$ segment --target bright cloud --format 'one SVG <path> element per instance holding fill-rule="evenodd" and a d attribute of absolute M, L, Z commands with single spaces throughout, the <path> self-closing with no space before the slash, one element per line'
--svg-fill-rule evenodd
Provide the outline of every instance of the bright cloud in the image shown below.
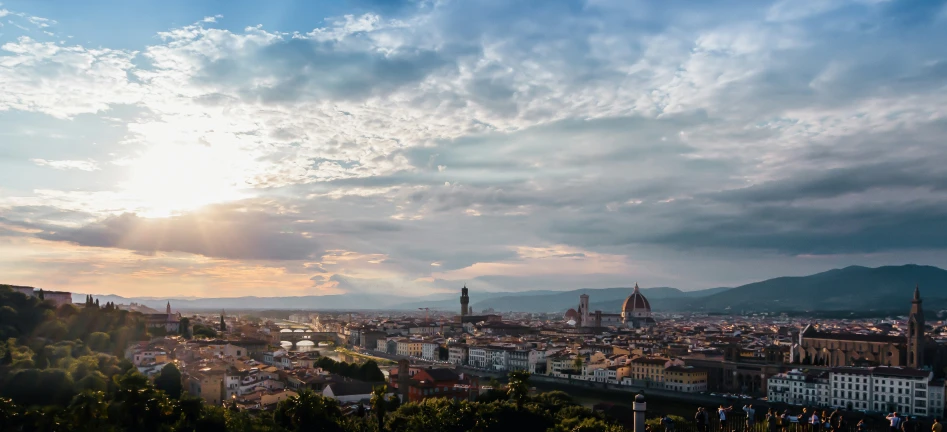
<path fill-rule="evenodd" d="M 76 160 L 55 160 L 35 159 L 31 159 L 31 161 L 40 166 L 46 166 L 61 170 L 70 169 L 74 169 L 84 171 L 95 171 L 100 169 L 97 163 L 91 160 L 80 161 Z"/>
<path fill-rule="evenodd" d="M 941 52 L 947 33 L 938 20 L 943 7 L 856 0 L 831 2 L 705 3 L 628 8 L 627 2 L 591 1 L 580 6 L 554 1 L 528 11 L 511 2 L 438 2 L 322 17 L 317 23 L 289 20 L 277 27 L 222 10 L 220 16 L 186 16 L 176 22 L 199 22 L 152 32 L 141 46 L 66 42 L 27 33 L 0 39 L 0 122 L 20 128 L 6 136 L 22 174 L 0 187 L 0 236 L 34 239 L 36 250 L 49 247 L 175 256 L 166 266 L 141 268 L 152 281 L 175 280 L 190 262 L 201 262 L 202 280 L 225 280 L 215 268 L 254 272 L 238 289 L 250 291 L 268 277 L 321 292 L 392 291 L 433 292 L 470 280 L 492 290 L 631 284 L 700 288 L 869 261 L 899 253 L 933 264 L 943 255 L 947 155 L 942 150 L 947 61 Z M 38 29 L 57 25 L 54 19 L 1 10 Z M 24 257 L 21 284 L 40 268 Z M 36 140 L 41 129 L 65 138 Z M 720 256 L 730 256 L 713 267 L 698 265 Z"/>

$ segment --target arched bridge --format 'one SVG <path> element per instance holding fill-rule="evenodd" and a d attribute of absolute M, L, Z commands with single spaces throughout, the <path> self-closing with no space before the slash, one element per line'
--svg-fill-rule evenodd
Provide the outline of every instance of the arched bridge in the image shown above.
<path fill-rule="evenodd" d="M 307 328 L 285 328 L 280 331 L 280 342 L 290 342 L 292 345 L 292 349 L 296 349 L 298 343 L 302 341 L 311 341 L 317 344 L 320 342 L 331 342 L 339 344 L 340 340 L 337 333 L 331 332 L 315 332 Z"/>

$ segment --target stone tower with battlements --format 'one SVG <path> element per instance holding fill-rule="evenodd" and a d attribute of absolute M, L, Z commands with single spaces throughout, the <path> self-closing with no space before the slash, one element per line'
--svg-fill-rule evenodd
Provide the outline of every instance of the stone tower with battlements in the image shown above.
<path fill-rule="evenodd" d="M 460 298 L 461 308 L 461 317 L 467 316 L 470 310 L 469 307 L 469 300 L 468 289 L 465 285 L 462 289 L 462 294 Z"/>

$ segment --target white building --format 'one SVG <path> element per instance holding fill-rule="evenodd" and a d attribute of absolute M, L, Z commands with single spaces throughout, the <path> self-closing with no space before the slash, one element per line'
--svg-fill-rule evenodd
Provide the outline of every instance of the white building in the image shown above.
<path fill-rule="evenodd" d="M 488 360 L 487 349 L 483 347 L 470 347 L 468 351 L 468 364 L 473 367 L 478 368 L 484 369 L 488 367 Z M 491 359 L 490 367 L 492 367 L 492 357 Z"/>
<path fill-rule="evenodd" d="M 517 350 L 508 351 L 508 362 L 507 367 L 509 371 L 528 371 L 530 367 L 529 360 L 530 351 L 517 349 Z"/>
<path fill-rule="evenodd" d="M 528 372 L 532 374 L 545 374 L 546 372 L 547 361 L 546 360 L 546 352 L 542 350 L 530 350 L 528 357 Z"/>
<path fill-rule="evenodd" d="M 888 413 L 893 412 L 911 416 L 942 416 L 944 412 L 944 381 L 932 381 L 933 373 L 929 371 L 909 368 L 880 366 L 867 368 L 849 367 L 838 367 L 831 370 L 827 376 L 807 374 L 800 370 L 795 370 L 771 377 L 768 382 L 768 401 L 773 402 L 824 407 L 837 407 L 855 411 Z"/>
<path fill-rule="evenodd" d="M 423 342 L 421 347 L 422 349 L 422 353 L 421 358 L 428 361 L 434 361 L 439 360 L 439 352 L 440 344 L 432 342 Z"/>
<path fill-rule="evenodd" d="M 617 367 L 604 367 L 593 370 L 593 380 L 597 382 L 617 383 Z"/>
<path fill-rule="evenodd" d="M 467 363 L 467 356 L 468 350 L 466 345 L 459 344 L 455 345 L 448 346 L 449 363 L 456 365 L 462 365 Z"/>
<path fill-rule="evenodd" d="M 768 401 L 785 403 L 793 405 L 830 406 L 830 392 L 829 377 L 824 374 L 808 374 L 797 368 L 788 372 L 775 375 L 768 379 L 767 388 Z"/>
<path fill-rule="evenodd" d="M 488 361 L 488 367 L 493 370 L 498 371 L 505 371 L 509 370 L 510 356 L 512 350 L 507 348 L 493 347 L 485 349 L 489 358 Z"/>
<path fill-rule="evenodd" d="M 943 380 L 930 381 L 928 389 L 929 396 L 928 400 L 929 404 L 929 416 L 943 418 L 945 410 L 945 384 Z"/>
<path fill-rule="evenodd" d="M 939 416 L 943 414 L 943 384 L 939 382 L 932 383 L 933 373 L 926 370 L 896 367 L 882 367 L 864 368 L 843 367 L 833 369 L 831 375 L 832 405 L 850 409 L 886 412 L 896 411 L 905 415 L 930 416 Z"/>

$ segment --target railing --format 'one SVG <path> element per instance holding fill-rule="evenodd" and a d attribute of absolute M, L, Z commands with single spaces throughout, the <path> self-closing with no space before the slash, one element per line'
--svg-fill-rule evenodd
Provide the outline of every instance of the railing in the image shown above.
<path fill-rule="evenodd" d="M 763 421 L 756 421 L 753 425 L 748 427 L 746 417 L 728 416 L 727 422 L 722 426 L 715 412 L 707 412 L 713 417 L 707 425 L 701 427 L 692 421 L 674 422 L 673 429 L 667 429 L 659 423 L 659 417 L 649 418 L 647 422 L 651 432 L 835 432 L 836 430 L 818 426 L 790 422 L 786 424 L 770 426 Z M 889 427 L 876 424 L 858 429 L 855 424 L 847 424 L 836 432 L 890 432 Z M 917 424 L 916 431 L 918 432 L 930 430 L 930 425 Z"/>
<path fill-rule="evenodd" d="M 806 423 L 794 422 L 787 419 L 779 420 L 778 415 L 769 422 L 765 420 L 765 411 L 757 410 L 753 422 L 748 422 L 748 416 L 738 408 L 726 413 L 726 422 L 720 422 L 717 410 L 713 409 L 707 410 L 708 423 L 698 425 L 692 418 L 683 420 L 679 417 L 672 416 L 678 420 L 673 422 L 671 426 L 665 426 L 661 420 L 662 413 L 647 411 L 643 395 L 639 394 L 635 399 L 635 425 L 634 432 L 890 432 L 887 422 L 884 418 L 862 416 L 855 412 L 847 411 L 841 413 L 845 421 L 844 426 L 840 428 L 835 427 L 827 428 L 824 424 L 814 425 Z M 922 432 L 931 430 L 931 420 L 911 421 L 912 428 L 904 432 Z M 862 419 L 866 420 L 859 428 L 858 423 Z M 642 417 L 646 417 L 645 421 L 638 421 Z"/>

